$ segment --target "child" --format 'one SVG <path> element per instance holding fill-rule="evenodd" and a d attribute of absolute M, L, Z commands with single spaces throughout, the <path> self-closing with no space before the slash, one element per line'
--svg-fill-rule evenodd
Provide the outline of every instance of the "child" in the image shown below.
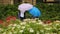
<path fill-rule="evenodd" d="M 38 18 L 39 17 L 41 13 L 40 13 L 39 9 L 28 3 L 24 3 L 18 6 L 18 10 L 20 11 L 19 14 L 20 19 L 23 20 L 24 18 L 24 14 L 26 11 L 30 11 L 29 12 L 34 18 Z"/>
<path fill-rule="evenodd" d="M 19 13 L 19 17 L 22 21 L 24 18 L 24 13 L 29 10 L 34 6 L 28 3 L 23 3 L 18 6 Z"/>

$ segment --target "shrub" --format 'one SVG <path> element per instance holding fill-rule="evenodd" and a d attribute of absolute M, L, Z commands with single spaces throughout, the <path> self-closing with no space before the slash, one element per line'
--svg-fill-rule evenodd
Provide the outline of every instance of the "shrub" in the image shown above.
<path fill-rule="evenodd" d="M 60 9 L 59 11 L 60 7 L 59 8 L 60 5 L 55 3 L 56 4 L 50 5 L 46 3 L 39 3 L 41 4 L 37 4 L 36 7 L 38 7 L 40 10 L 42 14 L 40 17 L 41 20 L 60 20 L 60 15 L 59 17 L 60 13 Z"/>
<path fill-rule="evenodd" d="M 16 18 L 18 13 L 17 6 L 13 5 L 9 5 L 1 6 L 0 4 L 0 19 L 3 19 L 7 17 L 8 16 L 16 16 Z"/>
<path fill-rule="evenodd" d="M 47 3 L 39 3 L 35 5 L 41 12 L 41 16 L 39 18 L 42 20 L 60 20 L 60 9 L 59 11 L 60 7 L 59 8 L 60 4 L 56 4 L 50 5 Z M 3 19 L 7 17 L 8 16 L 16 16 L 18 19 L 18 11 L 17 7 L 18 9 L 18 4 L 14 5 L 7 5 L 3 6 L 5 5 L 0 5 L 0 19 Z M 26 14 L 27 19 L 28 18 L 32 17 L 27 11 Z"/>

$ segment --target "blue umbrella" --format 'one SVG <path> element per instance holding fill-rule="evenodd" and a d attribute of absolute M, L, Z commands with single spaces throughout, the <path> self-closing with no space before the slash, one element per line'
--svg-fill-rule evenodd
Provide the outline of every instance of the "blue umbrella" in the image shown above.
<path fill-rule="evenodd" d="M 33 8 L 29 10 L 29 13 L 34 17 L 39 17 L 41 14 L 41 12 L 38 8 L 34 7 Z"/>

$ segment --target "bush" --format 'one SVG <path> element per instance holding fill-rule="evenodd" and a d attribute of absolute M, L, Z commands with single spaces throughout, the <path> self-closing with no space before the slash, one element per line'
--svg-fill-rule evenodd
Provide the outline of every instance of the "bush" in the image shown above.
<path fill-rule="evenodd" d="M 58 4 L 48 5 L 48 3 L 40 3 L 42 4 L 37 4 L 36 7 L 38 7 L 40 10 L 42 14 L 40 17 L 40 19 L 45 20 L 60 20 L 60 15 L 59 17 L 60 13 L 60 9 L 59 11 L 60 7 L 59 8 L 60 5 Z"/>
<path fill-rule="evenodd" d="M 48 5 L 48 3 L 39 3 L 35 6 L 40 9 L 41 13 L 42 13 L 40 17 L 41 20 L 60 20 L 60 9 L 59 11 L 60 7 L 59 8 L 60 4 L 58 4 Z M 18 14 L 18 8 L 17 10 L 18 4 L 14 5 L 7 5 L 3 6 L 5 5 L 0 5 L 0 19 L 2 19 L 6 18 L 6 17 L 11 15 L 14 16 L 19 17 L 17 16 Z M 27 19 L 28 18 L 32 17 L 27 11 L 26 14 Z"/>
<path fill-rule="evenodd" d="M 17 6 L 15 5 L 6 5 L 4 6 L 0 5 L 0 19 L 3 19 L 7 17 L 8 16 L 16 16 L 16 18 L 18 13 Z"/>

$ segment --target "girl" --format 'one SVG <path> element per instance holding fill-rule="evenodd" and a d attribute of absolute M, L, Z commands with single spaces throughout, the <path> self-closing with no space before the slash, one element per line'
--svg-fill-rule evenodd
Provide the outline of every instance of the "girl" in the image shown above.
<path fill-rule="evenodd" d="M 20 10 L 19 15 L 19 17 L 22 21 L 24 18 L 24 14 L 26 11 L 30 11 L 29 12 L 34 18 L 38 18 L 40 15 L 41 14 L 38 8 L 34 7 L 32 4 L 26 3 L 22 3 L 24 4 L 20 4 L 18 7 L 19 12 Z"/>

